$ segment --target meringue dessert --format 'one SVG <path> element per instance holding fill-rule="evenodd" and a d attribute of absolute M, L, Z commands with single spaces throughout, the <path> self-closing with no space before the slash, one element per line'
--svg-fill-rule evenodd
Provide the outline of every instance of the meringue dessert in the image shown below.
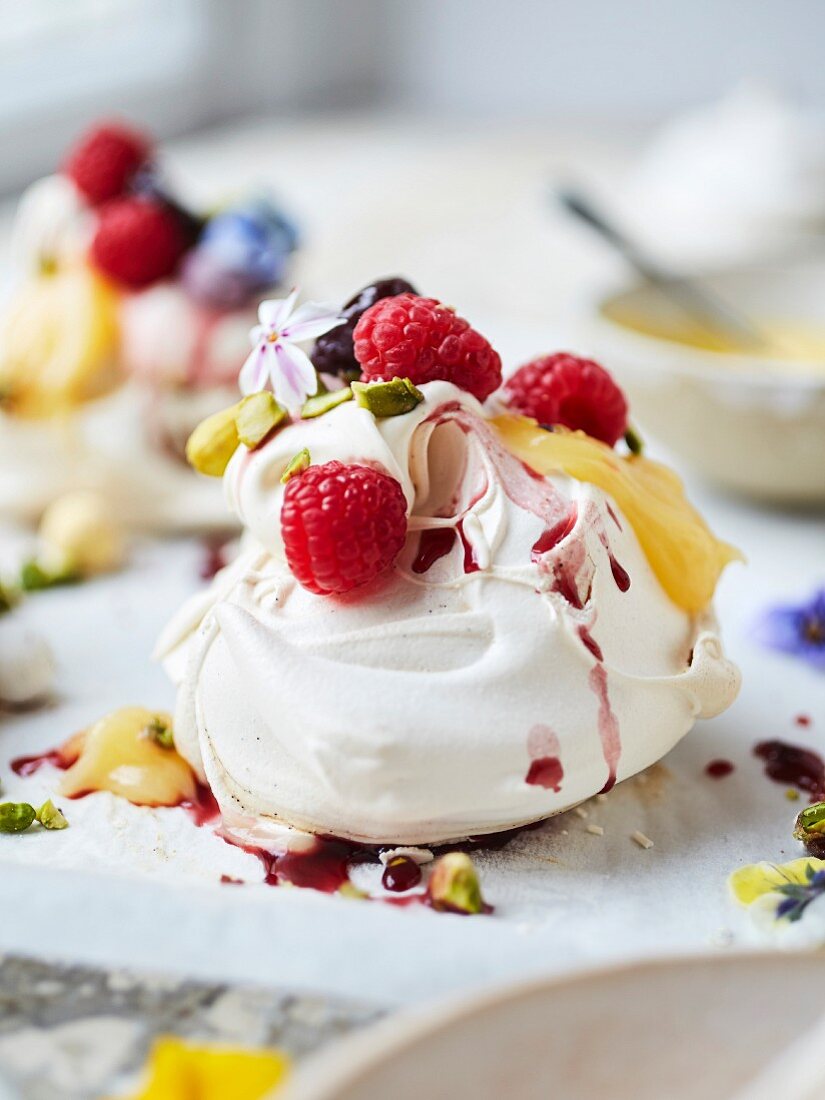
<path fill-rule="evenodd" d="M 189 442 L 190 461 L 223 481 L 228 504 L 245 529 L 241 555 L 178 613 L 159 642 L 158 653 L 178 688 L 174 744 L 219 803 L 225 826 L 261 836 L 282 826 L 373 844 L 430 845 L 512 829 L 563 811 L 651 765 L 671 749 L 700 717 L 713 717 L 730 705 L 738 692 L 739 672 L 724 655 L 711 604 L 720 573 L 739 553 L 715 537 L 686 499 L 678 476 L 642 454 L 621 391 L 598 363 L 563 353 L 540 357 L 516 371 L 502 387 L 501 359 L 485 338 L 451 309 L 386 282 L 362 290 L 343 312 L 290 300 L 263 302 L 252 352 L 241 374 L 242 400 L 198 428 Z M 298 345 L 318 335 L 311 358 Z"/>
<path fill-rule="evenodd" d="M 231 398 L 258 299 L 281 282 L 298 241 L 292 224 L 266 197 L 248 197 L 204 216 L 185 209 L 165 184 L 154 145 L 148 137 L 120 124 L 102 123 L 85 134 L 70 151 L 58 173 L 33 183 L 20 200 L 11 237 L 17 288 L 0 316 L 0 508 L 33 518 L 60 492 L 92 488 L 107 493 L 129 520 L 151 526 L 174 524 L 180 492 L 198 492 L 182 452 L 192 427 Z M 211 511 L 225 517 L 219 499 Z M 209 503 L 192 515 L 209 514 Z"/>

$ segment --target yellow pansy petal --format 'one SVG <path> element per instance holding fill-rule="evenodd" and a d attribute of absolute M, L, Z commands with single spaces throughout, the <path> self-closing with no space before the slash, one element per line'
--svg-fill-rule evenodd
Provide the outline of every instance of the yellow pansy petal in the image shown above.
<path fill-rule="evenodd" d="M 825 860 L 816 859 L 811 857 L 803 857 L 784 864 L 778 865 L 766 862 L 743 866 L 729 876 L 729 885 L 734 898 L 742 905 L 749 905 L 760 896 L 776 890 L 778 886 L 791 883 L 801 885 L 808 881 L 806 871 L 809 865 L 813 866 L 814 871 L 825 869 Z"/>
<path fill-rule="evenodd" d="M 272 1089 L 284 1081 L 289 1070 L 289 1058 L 277 1051 L 255 1051 L 216 1046 L 199 1046 L 171 1037 L 163 1037 L 154 1044 L 148 1063 L 148 1083 L 132 1100 L 227 1100 L 261 1100 Z"/>

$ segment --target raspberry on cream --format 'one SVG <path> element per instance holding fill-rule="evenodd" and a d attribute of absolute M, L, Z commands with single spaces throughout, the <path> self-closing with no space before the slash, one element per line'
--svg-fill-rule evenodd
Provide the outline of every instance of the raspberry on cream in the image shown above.
<path fill-rule="evenodd" d="M 710 604 L 717 577 L 736 552 L 717 541 L 687 502 L 677 477 L 642 456 L 622 454 L 580 432 L 541 429 L 535 422 L 484 405 L 449 377 L 416 383 L 422 400 L 395 415 L 378 416 L 358 400 L 340 401 L 321 415 L 284 421 L 257 447 L 236 446 L 223 475 L 228 503 L 246 529 L 243 554 L 175 617 L 157 647 L 179 689 L 175 726 L 177 747 L 216 796 L 227 826 L 263 838 L 284 826 L 376 844 L 429 845 L 520 826 L 566 809 L 656 762 L 702 717 L 714 716 L 730 704 L 738 691 L 738 671 L 724 656 Z M 405 505 L 406 537 L 398 557 L 344 595 L 320 594 L 293 572 L 284 510 L 301 479 L 330 462 L 372 470 L 397 483 Z M 284 483 L 283 472 L 302 451 L 311 457 Z"/>

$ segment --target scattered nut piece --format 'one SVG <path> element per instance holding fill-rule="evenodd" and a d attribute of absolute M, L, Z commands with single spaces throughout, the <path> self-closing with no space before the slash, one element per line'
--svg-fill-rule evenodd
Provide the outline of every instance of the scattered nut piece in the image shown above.
<path fill-rule="evenodd" d="M 642 848 L 647 850 L 654 846 L 654 842 L 648 837 L 637 829 L 631 836 L 634 841 Z"/>
<path fill-rule="evenodd" d="M 237 406 L 236 425 L 239 441 L 251 450 L 257 447 L 280 425 L 288 418 L 288 412 L 276 400 L 273 394 L 267 391 L 247 395 Z"/>
<path fill-rule="evenodd" d="M 793 832 L 794 838 L 802 842 L 809 854 L 817 858 L 825 858 L 825 801 L 820 801 L 805 808 L 797 816 Z"/>
<path fill-rule="evenodd" d="M 482 897 L 479 880 L 474 866 L 469 856 L 463 852 L 450 852 L 436 861 L 427 886 L 427 894 L 431 905 L 435 910 L 466 914 L 477 914 L 489 911 Z"/>
<path fill-rule="evenodd" d="M 301 410 L 301 419 L 307 419 L 314 418 L 322 415 L 342 404 L 353 399 L 354 395 L 351 387 L 347 386 L 341 389 L 317 394 L 307 399 Z"/>
<path fill-rule="evenodd" d="M 311 456 L 308 448 L 304 448 L 288 462 L 280 479 L 282 484 L 286 484 L 291 478 L 298 475 L 306 470 L 311 463 Z"/>
<path fill-rule="evenodd" d="M 0 833 L 10 834 L 24 832 L 32 825 L 36 818 L 36 812 L 33 806 L 27 803 L 21 803 L 5 802 L 0 805 Z"/>
<path fill-rule="evenodd" d="M 587 826 L 586 830 L 589 834 L 600 836 L 604 835 L 604 827 L 592 823 Z"/>
<path fill-rule="evenodd" d="M 411 411 L 424 400 L 424 396 L 409 378 L 396 378 L 389 382 L 375 382 L 371 383 L 353 382 L 351 387 L 358 405 L 368 410 L 377 418 L 382 418 L 405 414 Z"/>
<path fill-rule="evenodd" d="M 222 477 L 240 442 L 236 421 L 240 402 L 229 408 L 214 414 L 203 421 L 194 429 L 186 444 L 186 457 L 190 464 L 199 472 L 211 477 Z"/>
<path fill-rule="evenodd" d="M 64 829 L 68 827 L 69 823 L 63 814 L 61 810 L 54 806 L 52 800 L 47 800 L 40 808 L 37 812 L 36 816 L 41 825 L 46 829 L 55 831 Z"/>
<path fill-rule="evenodd" d="M 573 811 L 579 818 L 586 819 L 588 816 L 588 812 L 581 806 L 576 806 Z"/>

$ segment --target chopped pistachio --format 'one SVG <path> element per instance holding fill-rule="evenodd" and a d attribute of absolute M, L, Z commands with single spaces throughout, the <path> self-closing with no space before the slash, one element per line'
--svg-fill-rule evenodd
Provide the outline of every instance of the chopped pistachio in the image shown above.
<path fill-rule="evenodd" d="M 462 852 L 451 852 L 441 857 L 436 861 L 428 883 L 427 891 L 431 906 L 438 910 L 469 914 L 477 914 L 488 911 L 481 893 L 479 880 L 474 866 L 469 856 Z"/>
<path fill-rule="evenodd" d="M 812 855 L 818 858 L 825 858 L 825 801 L 821 801 L 804 808 L 797 817 L 793 832 L 795 839 L 802 841 L 807 851 Z"/>
<path fill-rule="evenodd" d="M 13 606 L 13 598 L 10 592 L 0 582 L 0 615 L 11 610 Z"/>
<path fill-rule="evenodd" d="M 352 389 L 348 386 L 341 389 L 329 392 L 319 393 L 307 399 L 302 408 L 300 416 L 304 419 L 315 418 L 328 412 L 340 405 L 352 399 L 354 395 Z"/>
<path fill-rule="evenodd" d="M 61 558 L 57 558 L 54 564 L 41 562 L 35 559 L 25 562 L 21 568 L 20 579 L 20 586 L 25 591 L 38 591 L 58 586 L 76 583 L 80 580 L 80 575 L 70 562 Z"/>
<path fill-rule="evenodd" d="M 624 436 L 625 442 L 631 454 L 637 456 L 642 454 L 644 450 L 644 443 L 641 437 L 635 428 L 628 426 Z"/>
<path fill-rule="evenodd" d="M 144 728 L 141 732 L 144 737 L 154 741 L 163 748 L 170 749 L 174 748 L 174 735 L 172 727 L 166 720 L 156 715 Z"/>
<path fill-rule="evenodd" d="M 33 806 L 27 803 L 21 803 L 5 802 L 0 805 L 0 833 L 16 833 L 25 831 L 32 825 L 36 818 L 36 812 Z"/>
<path fill-rule="evenodd" d="M 389 382 L 377 382 L 371 383 L 353 382 L 352 387 L 357 403 L 368 410 L 378 418 L 382 418 L 405 414 L 412 411 L 425 397 L 409 378 L 395 378 Z"/>
<path fill-rule="evenodd" d="M 280 479 L 282 484 L 286 484 L 290 479 L 306 470 L 311 463 L 311 457 L 308 448 L 304 448 L 289 461 Z"/>
<path fill-rule="evenodd" d="M 47 800 L 38 810 L 36 815 L 37 819 L 45 829 L 55 831 L 64 829 L 68 827 L 69 823 L 63 814 L 61 810 L 54 806 L 52 800 Z"/>
<path fill-rule="evenodd" d="M 235 420 L 239 441 L 252 450 L 263 442 L 270 433 L 288 418 L 288 413 L 276 400 L 272 393 L 265 391 L 246 396 L 239 404 Z"/>
<path fill-rule="evenodd" d="M 236 421 L 240 402 L 209 417 L 198 425 L 189 437 L 186 447 L 186 456 L 190 464 L 199 472 L 211 477 L 221 477 L 240 443 Z"/>

